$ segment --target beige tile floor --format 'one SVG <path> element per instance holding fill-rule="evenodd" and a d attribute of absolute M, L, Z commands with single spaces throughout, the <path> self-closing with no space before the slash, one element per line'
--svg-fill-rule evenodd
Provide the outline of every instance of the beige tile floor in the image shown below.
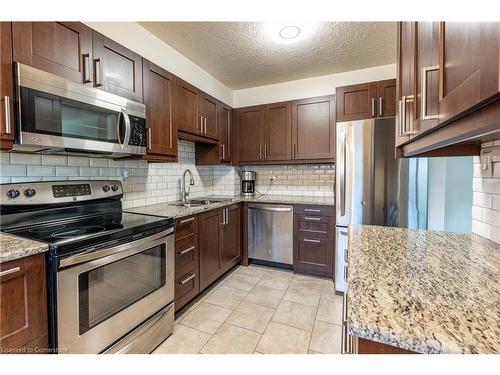
<path fill-rule="evenodd" d="M 237 267 L 200 296 L 182 311 L 176 319 L 173 334 L 155 350 L 154 354 L 194 354 L 198 353 L 223 354 L 276 354 L 280 353 L 287 354 L 336 354 L 340 353 L 341 341 L 342 297 L 335 294 L 332 280 L 296 274 L 290 271 L 257 266 Z"/>

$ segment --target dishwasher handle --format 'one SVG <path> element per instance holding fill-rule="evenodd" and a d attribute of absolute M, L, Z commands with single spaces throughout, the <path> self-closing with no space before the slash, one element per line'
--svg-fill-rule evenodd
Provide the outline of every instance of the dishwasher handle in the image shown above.
<path fill-rule="evenodd" d="M 264 211 L 277 212 L 292 212 L 292 207 L 279 207 L 267 206 L 263 206 L 249 205 L 248 208 L 251 209 Z"/>

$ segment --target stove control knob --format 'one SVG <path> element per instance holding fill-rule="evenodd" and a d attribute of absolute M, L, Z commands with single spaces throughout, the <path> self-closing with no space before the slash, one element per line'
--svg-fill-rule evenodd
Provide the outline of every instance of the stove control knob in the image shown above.
<path fill-rule="evenodd" d="M 117 186 L 119 185 L 113 184 L 111 187 L 112 191 L 115 192 L 117 191 L 119 187 Z"/>
<path fill-rule="evenodd" d="M 20 194 L 19 190 L 13 189 L 12 189 L 7 192 L 7 196 L 10 198 L 17 198 Z"/>
<path fill-rule="evenodd" d="M 108 192 L 110 190 L 110 186 L 108 185 L 103 185 L 102 189 L 104 192 Z"/>
<path fill-rule="evenodd" d="M 31 189 L 27 189 L 24 191 L 24 195 L 29 198 L 34 196 L 36 193 L 35 189 L 33 189 L 29 188 Z"/>

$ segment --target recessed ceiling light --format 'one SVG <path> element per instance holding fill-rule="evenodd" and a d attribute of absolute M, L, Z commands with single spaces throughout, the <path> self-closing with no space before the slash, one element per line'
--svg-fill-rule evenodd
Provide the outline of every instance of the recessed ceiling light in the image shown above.
<path fill-rule="evenodd" d="M 298 26 L 285 26 L 280 30 L 279 34 L 282 38 L 287 39 L 293 39 L 299 36 L 301 30 L 300 29 Z"/>
<path fill-rule="evenodd" d="M 311 36 L 317 27 L 317 23 L 301 23 L 289 22 L 287 23 L 264 23 L 263 30 L 268 39 L 275 43 L 280 44 L 292 44 L 300 42 L 306 39 Z"/>

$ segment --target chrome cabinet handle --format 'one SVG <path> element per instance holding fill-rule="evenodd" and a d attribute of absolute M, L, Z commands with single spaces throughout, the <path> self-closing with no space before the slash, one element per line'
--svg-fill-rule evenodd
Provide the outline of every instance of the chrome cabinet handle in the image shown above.
<path fill-rule="evenodd" d="M 101 58 L 96 58 L 98 59 L 94 59 L 94 86 L 97 87 L 103 86 L 103 81 L 102 83 L 103 75 L 103 68 Z"/>
<path fill-rule="evenodd" d="M 304 210 L 305 212 L 309 212 L 320 213 L 321 211 L 321 209 L 311 209 L 305 208 Z"/>
<path fill-rule="evenodd" d="M 221 159 L 225 159 L 225 145 L 223 144 L 221 145 L 220 145 L 222 152 L 221 150 L 222 157 L 221 155 Z"/>
<path fill-rule="evenodd" d="M 200 133 L 203 133 L 203 116 L 200 116 Z"/>
<path fill-rule="evenodd" d="M 262 145 L 259 145 L 259 160 L 262 160 Z"/>
<path fill-rule="evenodd" d="M 379 116 L 382 116 L 383 114 L 383 98 L 381 97 L 379 97 Z"/>
<path fill-rule="evenodd" d="M 196 277 L 196 274 L 193 274 L 191 275 L 185 279 L 177 283 L 181 284 L 179 285 L 184 285 L 188 282 L 192 280 Z"/>
<path fill-rule="evenodd" d="M 204 117 L 204 134 L 207 134 L 207 119 L 208 118 Z"/>
<path fill-rule="evenodd" d="M 310 221 L 321 221 L 321 218 L 319 217 L 306 217 L 308 216 L 304 217 L 305 220 Z"/>
<path fill-rule="evenodd" d="M 317 243 L 317 244 L 321 243 L 321 240 L 309 239 L 306 238 L 302 241 L 312 243 Z"/>
<path fill-rule="evenodd" d="M 375 109 L 376 103 L 376 99 L 373 97 L 372 96 L 371 103 L 371 116 L 374 117 L 376 116 Z"/>
<path fill-rule="evenodd" d="M 91 76 L 90 65 L 90 54 L 88 53 L 82 55 L 83 59 L 82 63 L 83 73 L 83 83 L 88 83 L 92 82 Z"/>
<path fill-rule="evenodd" d="M 20 267 L 15 267 L 4 271 L 0 271 L 0 277 L 15 273 L 20 271 Z"/>
<path fill-rule="evenodd" d="M 190 252 L 194 250 L 195 248 L 195 246 L 192 246 L 188 248 L 179 252 L 180 255 L 185 255 L 185 254 Z"/>
<path fill-rule="evenodd" d="M 11 134 L 12 131 L 11 126 L 11 120 L 10 101 L 10 97 L 8 96 L 4 96 L 3 100 L 4 100 L 5 121 L 5 134 Z"/>
<path fill-rule="evenodd" d="M 434 66 L 423 67 L 422 70 L 422 86 L 421 109 L 421 114 L 422 120 L 425 120 L 438 119 L 438 115 L 427 115 L 427 73 L 430 71 L 434 71 L 438 70 L 439 72 L 439 65 Z"/>
<path fill-rule="evenodd" d="M 191 222 L 195 220 L 195 217 L 190 217 L 192 218 L 185 219 L 180 221 L 179 223 L 180 225 L 185 224 Z"/>
<path fill-rule="evenodd" d="M 147 128 L 147 150 L 151 150 L 151 128 Z"/>
<path fill-rule="evenodd" d="M 413 118 L 411 118 L 409 124 L 408 129 L 406 129 L 406 107 L 407 103 L 412 103 L 414 100 L 414 95 L 407 95 L 409 96 L 404 96 L 403 104 L 405 119 L 405 125 L 406 135 L 413 135 L 417 133 L 413 128 L 413 124 L 414 124 Z"/>
<path fill-rule="evenodd" d="M 264 145 L 264 160 L 267 160 L 267 145 Z"/>

